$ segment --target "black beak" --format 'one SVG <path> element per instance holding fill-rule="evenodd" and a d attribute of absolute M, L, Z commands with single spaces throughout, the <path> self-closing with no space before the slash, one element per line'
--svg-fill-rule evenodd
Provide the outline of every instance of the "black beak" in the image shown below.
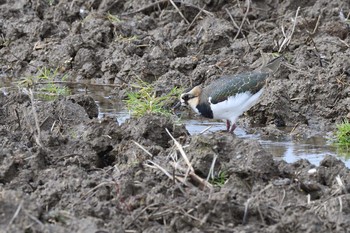
<path fill-rule="evenodd" d="M 176 103 L 172 108 L 174 110 L 175 110 L 181 106 L 181 102 L 180 101 Z"/>

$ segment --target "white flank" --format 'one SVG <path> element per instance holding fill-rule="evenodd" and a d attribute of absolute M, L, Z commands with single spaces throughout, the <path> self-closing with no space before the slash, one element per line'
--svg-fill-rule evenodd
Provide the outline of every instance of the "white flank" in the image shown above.
<path fill-rule="evenodd" d="M 258 102 L 259 98 L 263 92 L 264 88 L 261 89 L 261 90 L 253 95 L 249 92 L 239 93 L 234 96 L 229 97 L 228 100 L 215 104 L 211 104 L 211 97 L 209 97 L 209 101 L 211 108 L 213 112 L 213 118 L 216 119 L 230 120 L 231 124 L 234 124 L 239 116 L 243 114 L 244 112 L 248 110 Z"/>

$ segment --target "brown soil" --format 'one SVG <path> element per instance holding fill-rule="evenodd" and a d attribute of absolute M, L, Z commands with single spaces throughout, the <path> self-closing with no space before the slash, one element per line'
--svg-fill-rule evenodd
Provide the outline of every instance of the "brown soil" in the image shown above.
<path fill-rule="evenodd" d="M 350 172 L 338 158 L 327 156 L 316 168 L 304 159 L 289 165 L 283 161 L 277 161 L 254 140 L 244 140 L 222 132 L 191 136 L 183 126 L 174 124 L 171 118 L 155 115 L 147 115 L 139 119 L 131 119 L 121 125 L 112 118 L 96 119 L 98 108 L 90 96 L 76 95 L 48 102 L 34 101 L 27 92 L 17 91 L 0 95 L 0 228 L 2 232 L 266 232 L 347 232 L 350 227 Z M 285 1 L 265 0 L 252 2 L 248 5 L 243 1 L 183 1 L 173 1 L 178 8 L 173 7 L 171 1 L 127 0 L 92 0 L 12 1 L 0 0 L 0 79 L 13 81 L 37 74 L 42 67 L 59 68 L 60 74 L 67 74 L 72 80 L 117 85 L 116 98 L 124 97 L 127 85 L 135 82 L 137 77 L 155 84 L 160 95 L 177 86 L 191 87 L 202 83 L 206 84 L 218 76 L 254 69 L 262 63 L 261 54 L 278 52 L 284 38 L 281 28 L 290 36 L 298 7 L 300 7 L 293 35 L 289 44 L 281 48 L 288 61 L 281 69 L 277 78 L 271 79 L 261 101 L 238 123 L 248 127 L 255 124 L 264 125 L 260 133 L 279 136 L 284 134 L 280 126 L 294 126 L 292 134 L 294 138 L 322 135 L 331 130 L 350 113 L 350 49 L 349 24 L 339 18 L 339 13 L 343 9 L 345 18 L 350 11 L 350 3 L 341 0 Z M 228 178 L 223 185 L 212 185 L 205 181 L 215 158 L 214 176 L 223 170 Z M 182 145 L 193 169 L 189 169 L 180 151 L 165 129 Z M 108 13 L 119 18 L 113 20 Z"/>

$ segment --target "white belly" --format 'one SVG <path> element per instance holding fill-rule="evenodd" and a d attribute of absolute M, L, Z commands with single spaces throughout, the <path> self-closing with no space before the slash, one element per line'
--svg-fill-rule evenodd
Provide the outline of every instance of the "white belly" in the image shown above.
<path fill-rule="evenodd" d="M 232 124 L 234 124 L 239 116 L 243 114 L 244 112 L 248 110 L 258 102 L 259 98 L 263 92 L 264 88 L 263 87 L 260 91 L 252 95 L 250 92 L 246 92 L 237 94 L 234 96 L 229 97 L 228 100 L 215 104 L 211 104 L 211 98 L 209 98 L 209 102 L 213 113 L 213 118 L 215 119 L 219 119 L 230 120 Z"/>

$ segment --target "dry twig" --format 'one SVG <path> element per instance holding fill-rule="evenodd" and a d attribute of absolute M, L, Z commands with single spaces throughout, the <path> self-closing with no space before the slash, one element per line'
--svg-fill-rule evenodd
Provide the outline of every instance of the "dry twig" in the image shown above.
<path fill-rule="evenodd" d="M 271 184 L 268 185 L 257 193 L 257 194 L 252 197 L 248 198 L 246 202 L 245 203 L 245 209 L 242 223 L 243 225 L 247 223 L 247 219 L 248 213 L 249 205 L 251 201 L 254 201 L 260 198 L 262 193 L 269 189 L 270 188 L 274 186 Z M 258 207 L 258 211 L 263 222 L 264 222 L 264 220 L 261 212 L 259 206 Z"/>
<path fill-rule="evenodd" d="M 146 11 L 152 8 L 158 6 L 160 9 L 159 5 L 164 5 L 170 1 L 168 0 L 159 0 L 161 1 L 157 1 L 149 5 L 129 13 L 122 14 L 122 16 L 135 14 L 138 13 Z M 201 8 L 189 3 L 186 3 L 181 0 L 172 0 L 173 3 L 178 3 L 188 7 L 190 7 L 198 10 L 201 11 L 209 16 L 213 17 L 214 15 L 214 14 L 206 10 L 202 9 Z"/>
<path fill-rule="evenodd" d="M 32 90 L 30 89 L 29 88 L 28 94 L 30 98 L 32 106 L 32 111 L 34 118 L 37 134 L 35 138 L 36 140 L 36 144 L 37 142 L 38 146 L 42 147 L 41 138 L 41 132 L 39 124 L 38 116 L 37 115 L 35 106 L 35 102 Z"/>
<path fill-rule="evenodd" d="M 154 166 L 152 166 L 146 163 L 145 166 L 147 166 L 151 168 L 157 168 L 163 172 L 166 176 L 172 180 L 173 180 L 173 176 L 167 171 L 162 167 L 156 163 L 150 160 L 145 161 L 149 163 L 150 163 Z"/>
<path fill-rule="evenodd" d="M 103 186 L 115 185 L 114 184 L 116 183 L 113 181 L 105 181 L 107 182 L 103 182 L 99 184 L 84 194 L 83 193 L 83 197 L 84 197 L 90 194 L 91 193 L 92 193 L 99 188 Z"/>
<path fill-rule="evenodd" d="M 213 180 L 214 176 L 214 169 L 217 158 L 218 157 L 216 153 L 213 158 L 213 160 L 209 170 L 208 175 L 206 181 L 208 182 L 211 177 Z"/>
<path fill-rule="evenodd" d="M 179 151 L 180 151 L 180 153 L 188 166 L 191 172 L 194 172 L 194 170 L 191 163 L 190 162 L 184 150 L 183 149 L 183 148 L 179 142 L 177 142 L 177 141 L 171 134 L 168 129 L 165 129 L 169 136 L 171 137 Z"/>
<path fill-rule="evenodd" d="M 299 13 L 300 7 L 298 7 L 296 13 L 294 20 L 293 25 L 291 32 L 287 35 L 284 31 L 283 25 L 281 29 L 284 37 L 284 39 L 280 46 L 278 51 L 279 53 L 290 44 L 292 37 L 294 33 L 296 24 L 297 22 L 297 18 Z"/>
<path fill-rule="evenodd" d="M 173 1 L 174 0 L 169 0 L 170 2 L 178 12 L 180 16 L 184 19 L 187 24 L 191 24 L 190 23 L 182 13 L 180 10 Z"/>
<path fill-rule="evenodd" d="M 200 132 L 198 133 L 201 134 L 202 134 L 209 130 L 212 126 L 209 126 L 207 127 L 203 130 Z"/>
<path fill-rule="evenodd" d="M 235 37 L 234 38 L 235 41 L 241 32 L 243 25 L 247 18 L 248 12 L 249 14 L 250 6 L 250 0 L 246 0 L 247 8 L 242 21 L 240 26 Z"/>
<path fill-rule="evenodd" d="M 146 149 L 141 145 L 135 141 L 133 141 L 134 143 L 135 144 L 140 148 L 152 158 L 153 158 L 153 155 Z"/>
<path fill-rule="evenodd" d="M 21 209 L 23 204 L 23 199 L 18 206 L 18 207 L 15 212 L 13 216 L 6 227 L 6 229 L 5 231 L 6 233 L 12 223 L 17 217 Z"/>

